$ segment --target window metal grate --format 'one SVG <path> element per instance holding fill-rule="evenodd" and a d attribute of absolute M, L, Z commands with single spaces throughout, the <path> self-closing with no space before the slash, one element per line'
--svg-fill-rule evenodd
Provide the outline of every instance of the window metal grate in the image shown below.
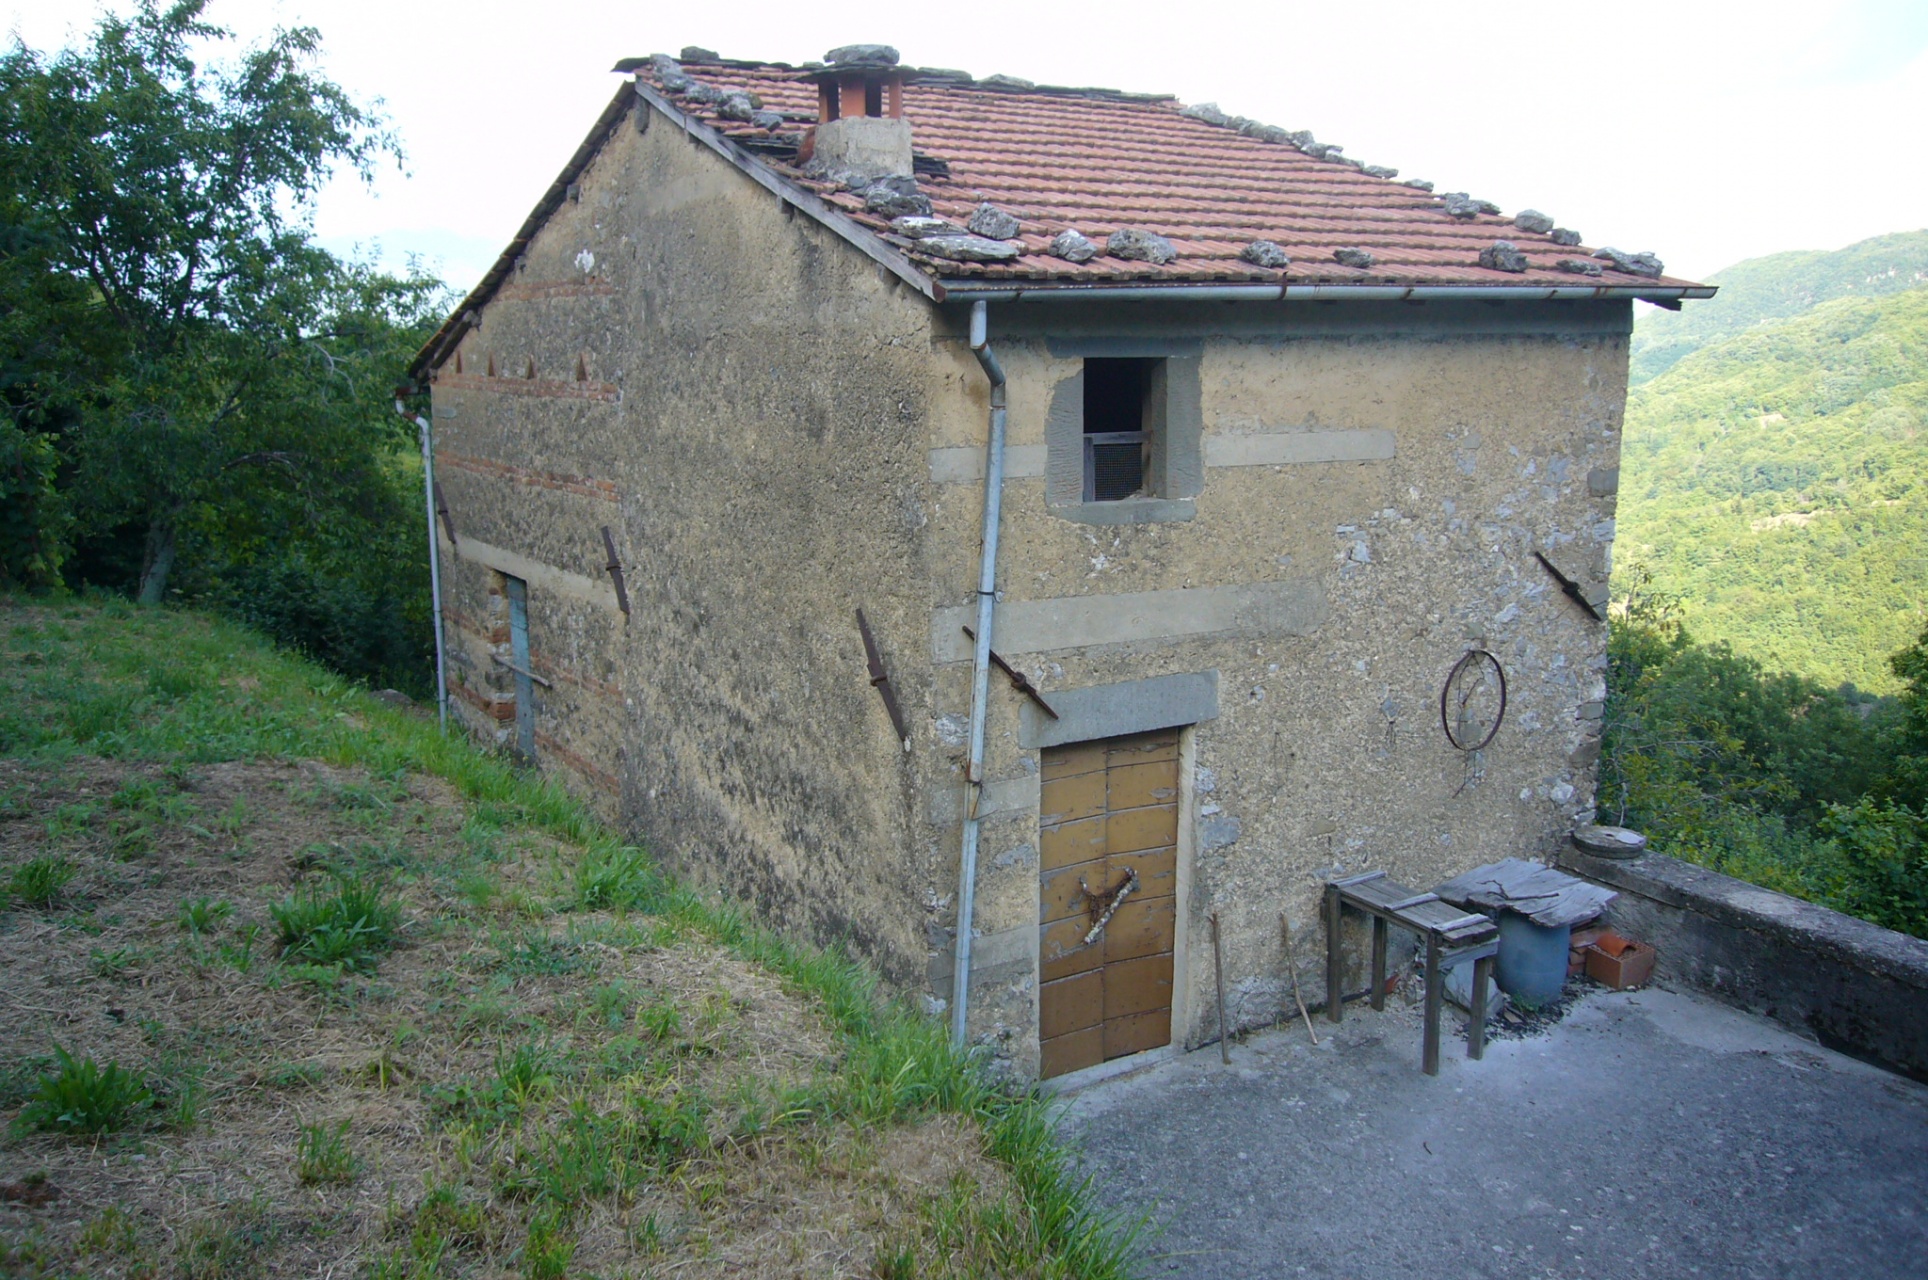
<path fill-rule="evenodd" d="M 1144 488 L 1144 432 L 1094 434 L 1086 436 L 1088 492 L 1088 501 L 1117 501 L 1138 494 Z"/>

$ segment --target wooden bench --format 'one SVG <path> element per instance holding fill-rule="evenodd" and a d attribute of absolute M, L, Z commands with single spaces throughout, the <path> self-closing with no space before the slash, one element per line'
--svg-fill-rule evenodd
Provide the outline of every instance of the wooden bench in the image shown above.
<path fill-rule="evenodd" d="M 1341 1021 L 1343 1004 L 1340 942 L 1344 911 L 1349 907 L 1367 914 L 1372 921 L 1370 1006 L 1375 1010 L 1384 1009 L 1389 927 L 1394 924 L 1424 937 L 1426 950 L 1422 1070 L 1430 1076 L 1439 1073 L 1441 1011 L 1444 1000 L 1444 969 L 1466 959 L 1474 960 L 1468 1057 L 1477 1060 L 1484 1054 L 1487 985 L 1499 945 L 1497 923 L 1487 916 L 1451 906 L 1432 893 L 1417 892 L 1387 878 L 1385 871 L 1375 871 L 1326 883 L 1327 971 L 1327 1012 L 1332 1023 Z"/>

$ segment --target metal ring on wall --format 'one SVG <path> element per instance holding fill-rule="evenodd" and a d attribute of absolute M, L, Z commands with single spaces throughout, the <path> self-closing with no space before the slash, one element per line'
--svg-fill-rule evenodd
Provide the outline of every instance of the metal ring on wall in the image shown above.
<path fill-rule="evenodd" d="M 1481 647 L 1468 650 L 1453 666 L 1443 684 L 1440 697 L 1440 717 L 1442 728 L 1449 742 L 1457 749 L 1469 752 L 1482 750 L 1493 740 L 1503 722 L 1507 707 L 1507 682 L 1503 667 L 1495 655 Z M 1460 741 L 1454 731 L 1448 712 L 1449 695 L 1460 675 L 1471 666 L 1482 662 L 1489 665 L 1498 680 L 1500 705 L 1489 732 L 1475 744 L 1469 745 Z"/>

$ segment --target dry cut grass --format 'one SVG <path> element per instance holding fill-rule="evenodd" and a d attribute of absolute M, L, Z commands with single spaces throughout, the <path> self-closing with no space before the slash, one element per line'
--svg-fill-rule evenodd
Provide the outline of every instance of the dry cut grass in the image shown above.
<path fill-rule="evenodd" d="M 424 776 L 385 779 L 309 761 L 167 767 L 78 758 L 43 768 L 0 760 L 0 875 L 57 859 L 74 873 L 46 903 L 11 902 L 0 941 L 0 1052 L 7 1106 L 21 1110 L 60 1049 L 137 1072 L 154 1095 L 119 1131 L 90 1136 L 13 1127 L 0 1147 L 0 1222 L 12 1271 L 106 1277 L 343 1276 L 858 1276 L 942 1274 L 953 1262 L 935 1227 L 989 1213 L 1022 1218 L 1004 1169 L 986 1157 L 980 1125 L 955 1115 L 878 1128 L 830 1115 L 843 1040 L 813 1001 L 677 918 L 579 909 L 578 850 Z M 378 886 L 402 908 L 398 943 L 363 971 L 281 957 L 271 906 L 351 879 Z"/>

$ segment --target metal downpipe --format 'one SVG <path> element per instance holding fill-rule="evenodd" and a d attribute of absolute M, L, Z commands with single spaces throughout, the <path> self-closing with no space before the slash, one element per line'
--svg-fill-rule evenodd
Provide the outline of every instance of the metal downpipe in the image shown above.
<path fill-rule="evenodd" d="M 982 546 L 977 604 L 966 799 L 959 873 L 957 928 L 954 955 L 951 1040 L 955 1048 L 962 1049 L 966 1043 L 974 905 L 988 697 L 995 604 L 1007 407 L 1006 376 L 988 344 L 987 303 L 973 302 L 970 324 L 970 346 L 990 381 L 990 416 L 986 458 Z"/>
<path fill-rule="evenodd" d="M 448 694 L 447 689 L 444 626 L 439 566 L 439 546 L 435 530 L 436 508 L 434 491 L 433 454 L 431 423 L 427 417 L 408 414 L 402 401 L 398 397 L 395 403 L 396 411 L 417 424 L 424 466 L 425 483 L 424 487 L 436 657 L 436 684 L 439 727 L 444 734 L 447 730 Z"/>

